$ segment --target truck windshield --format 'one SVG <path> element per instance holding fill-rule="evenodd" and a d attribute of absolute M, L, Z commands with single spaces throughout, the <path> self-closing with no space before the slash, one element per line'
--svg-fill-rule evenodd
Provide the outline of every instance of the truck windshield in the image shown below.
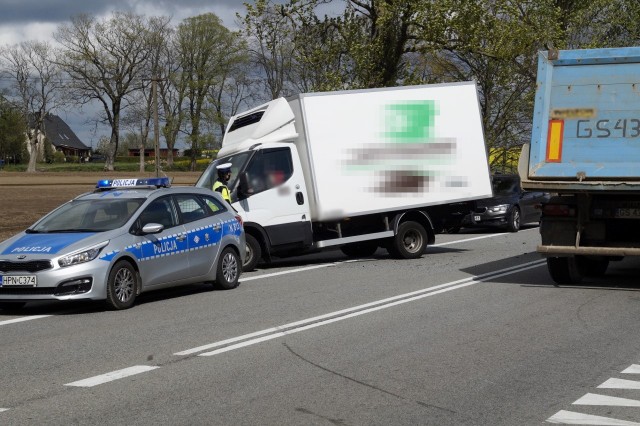
<path fill-rule="evenodd" d="M 226 163 L 231 163 L 231 177 L 227 185 L 227 186 L 232 192 L 235 187 L 239 173 L 244 167 L 253 152 L 246 151 L 244 152 L 225 157 L 218 158 L 211 163 L 199 178 L 195 186 L 199 187 L 203 187 L 211 189 L 217 178 L 217 173 L 216 166 Z"/>

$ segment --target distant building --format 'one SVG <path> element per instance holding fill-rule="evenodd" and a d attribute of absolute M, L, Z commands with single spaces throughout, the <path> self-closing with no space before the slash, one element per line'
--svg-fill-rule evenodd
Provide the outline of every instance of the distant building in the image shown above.
<path fill-rule="evenodd" d="M 66 123 L 59 116 L 52 114 L 47 114 L 44 122 L 45 134 L 46 138 L 51 144 L 53 149 L 57 151 L 63 152 L 66 157 L 71 156 L 76 156 L 80 158 L 87 158 L 90 154 L 90 148 L 82 142 Z M 38 134 L 38 149 L 41 157 L 44 151 L 44 135 Z M 31 149 L 28 143 L 28 149 Z"/>
<path fill-rule="evenodd" d="M 128 157 L 140 157 L 140 148 L 128 148 Z M 155 157 L 155 148 L 146 148 L 144 152 L 145 158 L 151 157 Z M 160 158 L 167 158 L 169 152 L 168 148 L 159 148 L 159 154 Z M 173 151 L 173 158 L 177 157 L 179 154 L 179 149 L 175 148 L 171 151 Z"/>

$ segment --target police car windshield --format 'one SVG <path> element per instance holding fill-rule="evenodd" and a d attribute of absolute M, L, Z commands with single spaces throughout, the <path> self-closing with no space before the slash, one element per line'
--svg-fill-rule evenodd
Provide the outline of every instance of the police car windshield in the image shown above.
<path fill-rule="evenodd" d="M 60 207 L 45 217 L 27 232 L 31 233 L 84 232 L 102 232 L 116 229 L 122 227 L 131 217 L 144 201 L 144 199 L 114 199 L 86 199 L 74 200 Z"/>
<path fill-rule="evenodd" d="M 238 178 L 240 170 L 243 170 L 252 153 L 253 152 L 242 152 L 231 156 L 219 158 L 213 161 L 197 182 L 195 186 L 199 187 L 203 187 L 211 189 L 218 176 L 216 166 L 227 163 L 231 163 L 231 177 L 227 185 L 232 191 Z"/>

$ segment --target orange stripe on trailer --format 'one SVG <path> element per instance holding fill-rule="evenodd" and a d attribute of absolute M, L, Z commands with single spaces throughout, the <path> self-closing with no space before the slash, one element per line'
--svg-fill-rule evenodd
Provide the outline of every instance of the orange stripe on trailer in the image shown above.
<path fill-rule="evenodd" d="M 549 123 L 546 154 L 546 162 L 561 162 L 562 152 L 562 147 L 564 128 L 564 120 L 550 120 Z"/>

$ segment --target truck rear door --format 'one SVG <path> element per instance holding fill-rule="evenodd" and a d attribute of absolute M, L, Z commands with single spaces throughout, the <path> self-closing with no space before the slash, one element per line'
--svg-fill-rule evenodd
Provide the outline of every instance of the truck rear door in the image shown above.
<path fill-rule="evenodd" d="M 638 178 L 638 168 L 640 161 L 640 48 L 620 48 L 616 49 L 602 49 L 540 52 L 538 68 L 538 88 L 536 96 L 531 148 L 528 167 L 528 178 L 533 179 L 561 179 L 565 178 L 581 180 Z"/>

